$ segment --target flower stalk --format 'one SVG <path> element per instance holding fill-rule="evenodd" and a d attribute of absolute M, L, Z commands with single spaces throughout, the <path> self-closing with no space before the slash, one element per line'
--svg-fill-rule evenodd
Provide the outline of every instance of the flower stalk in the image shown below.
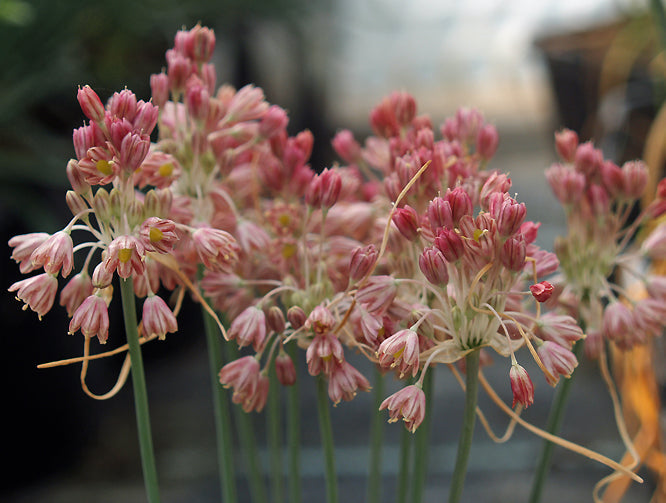
<path fill-rule="evenodd" d="M 317 402 L 321 440 L 324 458 L 325 468 L 326 492 L 326 499 L 327 503 L 338 503 L 338 487 L 335 460 L 334 443 L 326 381 L 322 376 L 317 378 Z"/>
<path fill-rule="evenodd" d="M 134 395 L 136 416 L 145 488 L 149 503 L 159 503 L 160 499 L 149 412 L 147 393 L 141 349 L 139 341 L 138 327 L 133 284 L 131 279 L 120 279 L 120 286 L 124 319 L 126 334 L 128 342 L 132 371 L 132 379 Z"/>
<path fill-rule="evenodd" d="M 384 398 L 385 386 L 385 381 L 384 377 L 380 371 L 376 368 L 373 393 L 374 397 L 374 405 L 370 429 L 370 447 L 368 468 L 369 467 L 367 487 L 367 503 L 380 503 L 381 499 L 381 474 L 384 420 L 383 414 L 379 409 Z"/>
<path fill-rule="evenodd" d="M 479 378 L 478 378 L 480 354 L 480 350 L 474 350 L 465 357 L 466 369 L 466 394 L 463 418 L 462 429 L 460 433 L 455 465 L 449 492 L 449 503 L 460 503 L 462 495 L 474 430 L 476 415 L 476 407 L 478 395 L 478 390 Z"/>
<path fill-rule="evenodd" d="M 293 503 L 300 503 L 302 498 L 301 493 L 300 443 L 300 403 L 299 396 L 300 388 L 298 379 L 290 386 L 287 392 L 287 435 L 289 476 L 288 480 L 289 490 L 289 501 Z M 296 358 L 297 350 L 296 343 L 290 343 L 285 346 L 288 353 L 292 359 Z"/>

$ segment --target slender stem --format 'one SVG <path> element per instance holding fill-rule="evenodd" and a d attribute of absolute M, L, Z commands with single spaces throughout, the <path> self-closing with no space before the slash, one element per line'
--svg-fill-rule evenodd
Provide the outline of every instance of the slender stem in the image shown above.
<path fill-rule="evenodd" d="M 545 430 L 549 433 L 556 435 L 559 433 L 564 416 L 573 380 L 576 373 L 574 372 L 569 379 L 563 379 L 559 384 L 552 401 L 551 408 Z M 540 453 L 536 468 L 529 499 L 529 503 L 537 503 L 541 500 L 545 483 L 550 469 L 554 445 L 551 441 L 544 440 Z M 582 354 L 583 341 L 581 340 L 574 345 L 574 353 L 578 360 Z"/>
<path fill-rule="evenodd" d="M 298 377 L 296 381 L 287 391 L 287 438 L 289 453 L 289 499 L 290 503 L 301 503 L 301 484 L 300 451 L 301 444 L 300 435 L 300 389 Z M 296 361 L 297 353 L 297 347 L 296 342 L 292 342 L 286 345 L 286 349 L 294 362 Z"/>
<path fill-rule="evenodd" d="M 409 485 L 411 460 L 411 451 L 413 436 L 410 431 L 403 427 L 402 430 L 400 442 L 399 467 L 396 491 L 396 503 L 407 503 L 407 494 Z"/>
<path fill-rule="evenodd" d="M 385 420 L 382 413 L 378 410 L 384 398 L 385 388 L 385 379 L 381 372 L 376 367 L 373 392 L 374 398 L 374 409 L 372 415 L 372 420 L 370 430 L 370 441 L 369 468 L 367 494 L 366 503 L 380 503 L 381 499 L 381 484 L 382 480 L 381 475 L 383 435 Z"/>
<path fill-rule="evenodd" d="M 272 501 L 275 503 L 282 503 L 284 487 L 283 484 L 283 464 L 281 438 L 280 395 L 282 387 L 277 379 L 274 365 L 270 365 L 269 375 L 270 383 L 270 389 L 268 397 L 267 412 L 266 418 L 267 422 L 267 436 L 270 456 L 271 476 Z"/>
<path fill-rule="evenodd" d="M 424 420 L 415 433 L 415 446 L 413 480 L 414 478 L 413 496 L 412 503 L 421 503 L 422 499 L 427 475 L 430 433 L 430 428 L 432 412 L 433 387 L 434 375 L 434 367 L 428 369 L 423 382 L 423 388 L 426 398 L 426 410 Z"/>
<path fill-rule="evenodd" d="M 202 308 L 202 312 L 208 349 L 208 354 L 215 422 L 217 455 L 218 467 L 221 487 L 222 501 L 231 503 L 237 501 L 236 484 L 233 457 L 233 445 L 230 406 L 227 395 L 218 379 L 218 373 L 223 364 L 220 331 L 215 320 Z"/>
<path fill-rule="evenodd" d="M 325 472 L 327 503 L 338 503 L 338 493 L 333 434 L 330 413 L 329 399 L 328 397 L 326 380 L 321 375 L 317 379 L 317 402 L 319 419 L 320 433 L 325 464 Z"/>
<path fill-rule="evenodd" d="M 248 475 L 251 498 L 255 503 L 263 503 L 268 501 L 264 480 L 263 480 L 261 463 L 256 443 L 253 421 L 251 415 L 245 412 L 239 407 L 232 407 L 236 426 L 238 431 L 241 448 Z M 225 344 L 223 348 L 226 361 L 236 360 L 239 356 L 238 348 L 233 344 Z"/>
<path fill-rule="evenodd" d="M 461 500 L 473 436 L 476 414 L 476 408 L 478 393 L 478 384 L 479 360 L 480 350 L 474 350 L 465 357 L 466 365 L 466 394 L 462 428 L 459 440 L 455 465 L 450 488 L 449 499 L 449 503 L 457 503 Z"/>
<path fill-rule="evenodd" d="M 131 363 L 131 371 L 134 395 L 136 416 L 145 488 L 150 503 L 156 503 L 160 501 L 156 467 L 150 423 L 147 393 L 142 356 L 139 341 L 138 327 L 134 292 L 132 278 L 126 280 L 120 278 L 120 284 L 124 321 Z"/>

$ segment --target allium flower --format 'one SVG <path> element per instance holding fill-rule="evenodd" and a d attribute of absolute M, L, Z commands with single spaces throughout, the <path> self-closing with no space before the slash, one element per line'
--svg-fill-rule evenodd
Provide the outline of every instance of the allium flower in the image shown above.
<path fill-rule="evenodd" d="M 119 277 L 125 279 L 129 278 L 132 274 L 139 275 L 144 273 L 144 261 L 145 247 L 135 236 L 125 235 L 114 239 L 108 248 L 108 254 L 103 267 L 107 273 L 117 272 Z"/>
<path fill-rule="evenodd" d="M 407 430 L 414 433 L 425 417 L 426 405 L 425 393 L 418 385 L 409 385 L 384 400 L 378 410 L 388 409 L 390 417 L 389 422 L 394 422 L 402 419 L 405 423 Z"/>
<path fill-rule="evenodd" d="M 192 241 L 199 258 L 206 268 L 214 271 L 223 272 L 229 272 L 235 265 L 238 258 L 238 246 L 232 235 L 225 231 L 208 227 L 201 227 L 192 233 Z"/>
<path fill-rule="evenodd" d="M 569 378 L 577 366 L 578 362 L 574 354 L 569 350 L 554 342 L 546 341 L 539 346 L 537 350 L 539 356 L 543 364 L 552 376 L 546 376 L 548 381 L 551 386 L 555 386 L 559 380 L 560 375 Z"/>
<path fill-rule="evenodd" d="M 350 401 L 355 397 L 357 389 L 364 391 L 368 391 L 371 389 L 369 381 L 354 367 L 345 361 L 340 365 L 333 366 L 333 371 L 329 374 L 328 391 L 329 397 L 336 406 L 341 400 Z"/>
<path fill-rule="evenodd" d="M 54 302 L 58 284 L 57 278 L 50 274 L 45 273 L 13 283 L 8 290 L 9 292 L 17 291 L 17 299 L 23 301 L 25 304 L 23 308 L 24 310 L 28 308 L 36 312 L 40 318 L 50 310 Z"/>
<path fill-rule="evenodd" d="M 344 360 L 344 354 L 342 346 L 337 337 L 331 333 L 328 332 L 321 335 L 316 335 L 308 347 L 306 354 L 306 360 L 310 375 L 315 376 L 323 372 L 327 375 L 330 375 L 336 365 L 340 365 Z"/>
<path fill-rule="evenodd" d="M 235 340 L 241 348 L 251 344 L 256 352 L 263 346 L 266 335 L 266 318 L 263 310 L 255 306 L 250 306 L 240 313 L 232 322 L 228 332 L 229 338 Z"/>
<path fill-rule="evenodd" d="M 81 272 L 71 278 L 65 287 L 61 290 L 60 299 L 60 305 L 65 307 L 69 316 L 71 317 L 84 300 L 93 293 L 93 285 L 90 276 L 85 272 Z"/>
<path fill-rule="evenodd" d="M 150 217 L 143 222 L 140 229 L 140 236 L 147 251 L 153 251 L 161 253 L 168 253 L 172 250 L 174 245 L 179 239 L 175 229 L 176 227 L 174 222 L 156 217 Z"/>
<path fill-rule="evenodd" d="M 380 366 L 384 368 L 393 368 L 398 367 L 401 379 L 406 373 L 415 376 L 419 369 L 419 341 L 417 333 L 411 330 L 406 329 L 398 332 L 383 341 L 377 351 Z"/>
<path fill-rule="evenodd" d="M 84 336 L 90 338 L 96 336 L 101 344 L 105 344 L 108 337 L 109 321 L 107 303 L 101 296 L 95 294 L 87 297 L 81 305 L 75 311 L 69 326 L 69 333 L 72 334 L 80 329 Z"/>
<path fill-rule="evenodd" d="M 144 335 L 146 336 L 157 335 L 160 340 L 165 339 L 166 333 L 172 333 L 178 331 L 178 326 L 176 318 L 171 310 L 163 299 L 156 295 L 150 295 L 144 300 L 143 307 L 143 313 L 142 320 Z"/>
<path fill-rule="evenodd" d="M 67 277 L 73 268 L 73 243 L 70 234 L 65 231 L 59 231 L 51 236 L 32 252 L 31 259 L 34 265 L 43 266 L 45 272 L 56 275 L 60 271 L 64 277 Z"/>
<path fill-rule="evenodd" d="M 10 247 L 14 247 L 11 258 L 17 262 L 21 273 L 25 274 L 39 268 L 39 265 L 34 264 L 31 259 L 32 252 L 36 249 L 50 237 L 49 233 L 40 232 L 38 233 L 32 233 L 16 236 L 10 239 L 8 243 Z"/>

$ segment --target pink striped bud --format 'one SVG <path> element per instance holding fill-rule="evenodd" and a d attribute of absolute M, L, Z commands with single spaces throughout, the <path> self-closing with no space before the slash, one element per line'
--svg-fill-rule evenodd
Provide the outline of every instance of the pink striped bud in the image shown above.
<path fill-rule="evenodd" d="M 555 386 L 558 382 L 560 376 L 570 377 L 574 370 L 578 364 L 576 357 L 571 351 L 554 342 L 546 341 L 539 346 L 537 350 L 539 356 L 545 368 L 551 375 L 546 375 L 547 381 L 551 386 Z"/>
<path fill-rule="evenodd" d="M 585 142 L 577 147 L 574 162 L 575 169 L 584 175 L 591 176 L 595 175 L 600 169 L 603 162 L 603 155 L 601 151 L 595 148 L 591 142 Z"/>
<path fill-rule="evenodd" d="M 573 163 L 574 161 L 579 141 L 578 134 L 574 131 L 565 128 L 555 134 L 555 144 L 557 152 L 562 160 L 568 163 Z"/>
<path fill-rule="evenodd" d="M 569 205 L 577 203 L 582 198 L 586 183 L 585 176 L 581 173 L 574 171 L 563 165 L 555 164 L 546 170 L 545 174 L 553 192 L 562 205 Z"/>
<path fill-rule="evenodd" d="M 140 135 L 132 133 L 128 133 L 122 140 L 119 154 L 119 159 L 121 167 L 124 171 L 132 173 L 137 170 L 148 154 L 150 146 L 150 140 L 148 136 L 144 135 Z"/>
<path fill-rule="evenodd" d="M 396 208 L 392 216 L 392 220 L 396 227 L 402 235 L 405 238 L 410 241 L 414 241 L 418 238 L 419 232 L 419 217 L 415 210 L 410 205 L 406 205 L 401 208 Z"/>
<path fill-rule="evenodd" d="M 66 173 L 71 186 L 77 194 L 86 194 L 90 191 L 90 186 L 85 179 L 85 174 L 80 170 L 78 162 L 74 159 L 70 159 L 67 165 L 66 169 Z"/>
<path fill-rule="evenodd" d="M 499 143 L 499 137 L 496 128 L 490 124 L 486 124 L 480 128 L 476 140 L 476 150 L 481 156 L 485 160 L 492 158 L 496 151 Z"/>
<path fill-rule="evenodd" d="M 208 116 L 210 96 L 208 91 L 201 80 L 193 76 L 187 82 L 185 94 L 185 100 L 186 109 L 190 117 L 195 121 L 200 123 L 206 120 Z"/>
<path fill-rule="evenodd" d="M 85 299 L 93 293 L 93 287 L 90 276 L 86 272 L 82 272 L 72 277 L 61 291 L 59 304 L 67 309 L 68 316 L 72 317 L 77 308 L 82 304 Z"/>
<path fill-rule="evenodd" d="M 539 318 L 536 324 L 535 331 L 535 335 L 544 340 L 552 341 L 565 348 L 572 348 L 574 343 L 584 337 L 583 331 L 572 316 L 551 313 L 546 313 Z"/>
<path fill-rule="evenodd" d="M 447 264 L 443 254 L 436 247 L 427 247 L 419 257 L 419 266 L 421 271 L 429 282 L 437 286 L 446 285 L 449 280 L 449 276 L 447 268 Z"/>
<path fill-rule="evenodd" d="M 368 311 L 374 314 L 383 314 L 393 302 L 397 292 L 397 288 L 395 280 L 392 276 L 384 275 L 379 276 L 373 276 L 357 291 L 356 300 L 362 304 Z"/>
<path fill-rule="evenodd" d="M 107 287 L 112 284 L 113 278 L 114 270 L 108 269 L 105 263 L 101 261 L 95 268 L 92 275 L 92 283 L 95 288 L 102 289 Z"/>
<path fill-rule="evenodd" d="M 156 295 L 150 295 L 143 301 L 142 322 L 144 336 L 148 336 L 157 335 L 160 340 L 164 340 L 167 333 L 172 333 L 177 332 L 178 328 L 176 317 L 163 299 Z"/>
<path fill-rule="evenodd" d="M 351 280 L 358 281 L 367 275 L 375 265 L 379 253 L 373 243 L 364 247 L 359 247 L 353 250 L 351 256 L 349 270 L 349 276 Z"/>
<path fill-rule="evenodd" d="M 262 406 L 262 401 L 267 395 L 267 387 L 261 375 L 261 371 L 259 361 L 253 356 L 245 356 L 232 361 L 224 366 L 219 373 L 219 379 L 221 384 L 226 388 L 233 387 L 232 401 L 237 404 L 241 404 L 246 412 L 252 411 L 254 406 Z"/>
<path fill-rule="evenodd" d="M 648 169 L 645 163 L 641 161 L 631 161 L 625 163 L 622 167 L 622 172 L 624 179 L 625 196 L 631 199 L 637 199 L 642 197 L 648 182 Z"/>
<path fill-rule="evenodd" d="M 335 170 L 330 170 L 326 168 L 321 173 L 316 175 L 310 182 L 305 195 L 306 203 L 313 208 L 329 208 L 335 204 L 339 197 L 342 186 L 342 179 L 339 173 Z"/>
<path fill-rule="evenodd" d="M 82 88 L 80 86 L 77 93 L 77 99 L 84 114 L 91 120 L 97 122 L 103 121 L 105 114 L 105 109 L 99 97 L 90 86 L 87 85 Z"/>
<path fill-rule="evenodd" d="M 276 333 L 282 333 L 285 329 L 286 325 L 286 321 L 283 313 L 281 309 L 277 306 L 271 306 L 266 313 L 266 320 L 267 328 L 272 331 Z"/>
<path fill-rule="evenodd" d="M 449 201 L 447 201 L 440 197 L 436 197 L 428 204 L 427 213 L 430 224 L 433 231 L 443 227 L 448 228 L 453 228 L 453 215 Z"/>
<path fill-rule="evenodd" d="M 481 189 L 479 199 L 483 209 L 487 210 L 489 206 L 491 196 L 496 193 L 506 193 L 512 185 L 511 179 L 505 174 L 494 171 L 491 174 L 485 182 Z"/>
<path fill-rule="evenodd" d="M 457 225 L 461 218 L 465 215 L 471 215 L 473 210 L 473 205 L 470 196 L 463 187 L 457 187 L 452 190 L 448 188 L 444 197 L 449 203 L 451 207 L 453 221 L 454 225 Z"/>
<path fill-rule="evenodd" d="M 623 172 L 621 168 L 611 161 L 604 161 L 601 166 L 601 174 L 603 185 L 612 197 L 616 197 L 625 193 L 625 181 Z"/>
<path fill-rule="evenodd" d="M 210 60 L 214 50 L 216 41 L 214 31 L 206 27 L 203 27 L 198 24 L 188 32 L 188 36 L 185 38 L 184 51 L 187 56 L 197 63 L 204 63 Z"/>
<path fill-rule="evenodd" d="M 414 433 L 425 417 L 426 407 L 426 399 L 425 394 L 419 386 L 415 385 L 409 385 L 385 399 L 380 406 L 379 410 L 389 409 L 390 422 L 395 422 L 401 419 L 405 422 L 406 429 L 412 433 Z"/>
<path fill-rule="evenodd" d="M 291 306 L 287 311 L 287 319 L 290 324 L 292 329 L 297 330 L 304 326 L 306 321 L 307 317 L 303 309 L 299 306 Z"/>
<path fill-rule="evenodd" d="M 179 94 L 183 92 L 185 88 L 187 80 L 193 72 L 193 64 L 191 60 L 182 54 L 179 53 L 172 50 L 166 52 L 167 66 L 167 74 L 169 83 L 169 87 L 173 93 Z"/>
<path fill-rule="evenodd" d="M 239 247 L 232 235 L 223 230 L 206 227 L 201 227 L 191 234 L 193 244 L 199 258 L 206 268 L 210 269 L 217 272 L 228 272 L 235 266 L 238 259 L 238 255 Z"/>
<path fill-rule="evenodd" d="M 644 341 L 644 334 L 640 331 L 636 330 L 637 322 L 631 309 L 622 302 L 616 301 L 611 303 L 605 308 L 603 318 L 602 332 L 605 337 L 615 342 L 620 348 L 625 349 L 631 348 L 635 343 Z"/>
<path fill-rule="evenodd" d="M 150 78 L 150 82 L 152 101 L 157 107 L 161 108 L 165 105 L 169 98 L 169 79 L 166 74 L 163 72 L 158 74 L 152 74 Z"/>
<path fill-rule="evenodd" d="M 137 112 L 133 121 L 134 129 L 143 135 L 150 135 L 155 127 L 156 126 L 159 114 L 159 108 L 151 103 L 140 100 L 137 105 Z"/>
<path fill-rule="evenodd" d="M 261 137 L 268 139 L 277 134 L 286 128 L 288 123 L 288 117 L 286 111 L 282 108 L 276 105 L 271 105 L 266 111 L 261 119 L 258 130 Z"/>
<path fill-rule="evenodd" d="M 131 123 L 135 118 L 137 111 L 137 99 L 135 94 L 131 91 L 127 89 L 122 90 L 122 91 L 114 93 L 109 100 L 108 107 L 110 115 L 122 119 L 126 119 Z"/>
<path fill-rule="evenodd" d="M 529 407 L 534 402 L 534 386 L 530 377 L 526 370 L 520 364 L 515 363 L 511 365 L 510 374 L 510 380 L 513 397 L 512 407 L 516 407 L 516 403 L 520 403 L 525 408 Z"/>
<path fill-rule="evenodd" d="M 595 184 L 591 184 L 585 193 L 585 197 L 594 215 L 600 217 L 608 215 L 610 211 L 610 200 L 606 189 L 599 185 Z"/>
<path fill-rule="evenodd" d="M 526 246 L 523 239 L 510 238 L 504 243 L 500 257 L 501 263 L 510 270 L 516 272 L 521 271 L 525 265 L 526 253 Z"/>
<path fill-rule="evenodd" d="M 538 233 L 539 228 L 542 224 L 539 222 L 527 221 L 520 225 L 519 231 L 522 235 L 525 241 L 528 245 L 532 243 L 536 240 Z"/>
<path fill-rule="evenodd" d="M 444 228 L 439 231 L 434 243 L 436 247 L 440 250 L 448 262 L 455 262 L 462 257 L 465 251 L 465 247 L 462 239 L 458 233 L 451 229 L 447 228 Z"/>

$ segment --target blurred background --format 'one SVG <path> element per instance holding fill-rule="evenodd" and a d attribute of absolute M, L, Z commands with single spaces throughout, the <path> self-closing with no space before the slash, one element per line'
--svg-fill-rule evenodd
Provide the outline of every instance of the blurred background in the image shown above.
<path fill-rule="evenodd" d="M 565 232 L 563 218 L 542 173 L 554 159 L 553 132 L 564 125 L 579 131 L 584 139 L 593 138 L 616 163 L 642 155 L 646 133 L 664 96 L 663 69 L 652 19 L 645 14 L 647 1 L 577 0 L 236 0 L 104 0 L 100 1 L 0 0 L 0 226 L 2 242 L 19 233 L 60 230 L 71 217 L 65 203 L 66 161 L 74 155 L 70 132 L 84 121 L 76 100 L 77 85 L 90 84 L 104 100 L 126 86 L 146 101 L 150 96 L 149 75 L 160 71 L 176 30 L 199 23 L 215 29 L 218 83 L 262 86 L 268 100 L 289 110 L 291 135 L 307 127 L 315 134 L 312 164 L 318 170 L 336 161 L 329 143 L 338 128 L 350 128 L 360 140 L 370 133 L 367 118 L 370 109 L 392 90 L 408 90 L 437 125 L 460 106 L 478 107 L 500 132 L 500 148 L 492 167 L 510 172 L 519 199 L 527 203 L 529 219 L 542 221 L 540 244 L 550 249 L 555 235 Z M 93 401 L 80 390 L 78 365 L 38 371 L 37 364 L 82 354 L 81 335 L 68 336 L 66 313 L 58 305 L 40 321 L 5 292 L 0 301 L 3 328 L 0 332 L 3 452 L 9 466 L 1 473 L 0 502 L 145 502 L 130 385 L 109 401 Z M 163 502 L 218 501 L 212 414 L 204 339 L 198 309 L 186 304 L 179 323 L 187 329 L 145 348 L 149 395 Z M 540 440 L 520 429 L 507 444 L 496 445 L 478 428 L 465 493 L 468 501 L 525 501 Z M 623 452 L 613 421 L 611 404 L 594 364 L 581 364 L 563 435 L 619 460 Z M 333 410 L 342 501 L 363 501 L 370 396 L 362 396 Z M 426 501 L 440 501 L 452 471 L 463 397 L 451 375 L 443 370 L 437 372 L 433 440 Z M 586 459 L 557 449 L 545 501 L 591 501 L 592 486 L 609 471 Z M 324 499 L 316 415 L 307 398 L 315 393 L 308 378 L 303 379 L 304 501 Z M 91 364 L 87 382 L 94 392 L 105 393 L 114 383 L 123 359 L 118 356 Z M 401 424 L 387 425 L 385 501 L 392 502 Z M 523 417 L 544 426 L 552 392 L 543 378 L 536 378 L 536 402 Z M 511 400 L 506 365 L 500 363 L 487 371 L 505 399 Z M 632 487 L 626 501 L 648 502 L 655 484 L 645 470 L 646 484 Z M 109 349 L 124 340 L 118 301 L 113 304 Z M 5 289 L 21 277 L 7 247 L 1 278 Z M 481 404 L 498 431 L 508 421 L 487 401 Z M 263 444 L 261 415 L 256 415 L 259 444 Z M 369 376 L 372 371 L 359 360 L 358 366 Z"/>

